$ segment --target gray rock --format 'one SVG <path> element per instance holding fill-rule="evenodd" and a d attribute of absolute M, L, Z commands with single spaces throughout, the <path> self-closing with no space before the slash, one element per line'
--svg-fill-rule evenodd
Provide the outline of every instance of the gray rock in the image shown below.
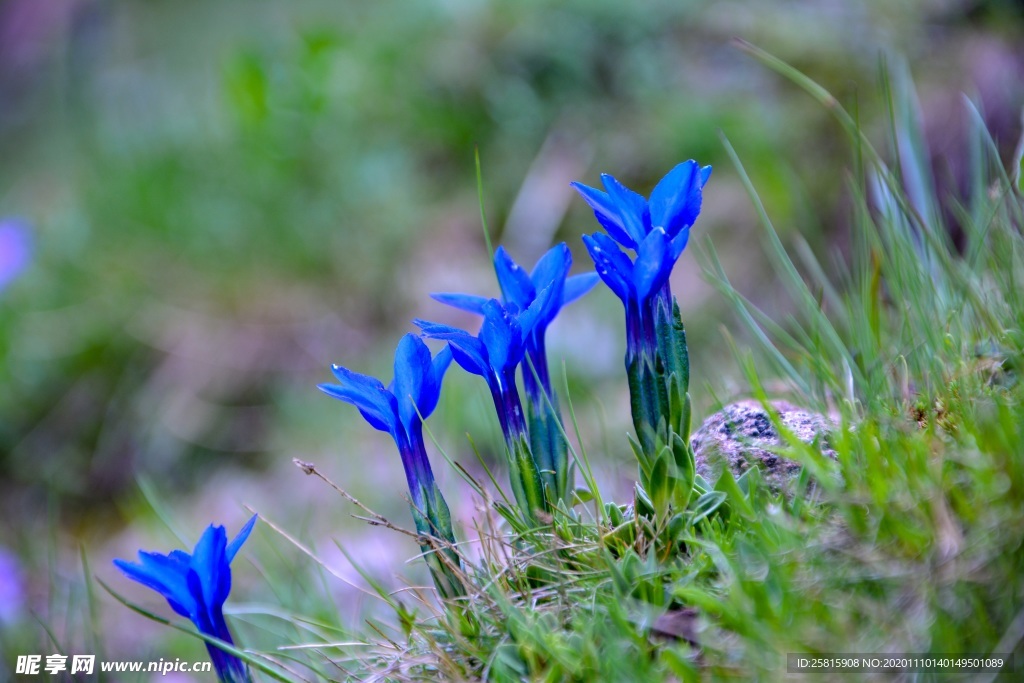
<path fill-rule="evenodd" d="M 758 401 L 746 400 L 731 404 L 709 417 L 691 437 L 697 473 L 711 483 L 716 482 L 722 471 L 723 463 L 727 463 L 735 477 L 739 477 L 753 465 L 757 465 L 764 480 L 772 491 L 787 490 L 800 474 L 801 465 L 768 450 L 787 446 L 774 427 L 769 415 Z M 836 429 L 835 423 L 826 416 L 799 408 L 783 401 L 772 401 L 771 405 L 779 415 L 780 421 L 804 443 L 811 444 L 821 435 L 820 446 L 824 455 L 835 459 L 836 455 L 828 444 L 827 434 Z"/>

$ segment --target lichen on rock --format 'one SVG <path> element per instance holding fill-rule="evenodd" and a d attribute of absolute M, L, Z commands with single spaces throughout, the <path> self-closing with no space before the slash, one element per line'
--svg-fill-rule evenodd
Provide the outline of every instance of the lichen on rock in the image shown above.
<path fill-rule="evenodd" d="M 799 476 L 802 465 L 771 451 L 787 446 L 775 428 L 769 414 L 758 401 L 746 400 L 727 405 L 720 411 L 708 417 L 691 438 L 697 473 L 709 482 L 715 482 L 721 474 L 723 463 L 727 463 L 735 477 L 739 477 L 754 465 L 759 468 L 763 479 L 770 489 L 775 492 L 789 489 Z M 813 444 L 817 440 L 823 454 L 833 459 L 837 456 L 828 443 L 828 434 L 836 429 L 835 423 L 827 416 L 800 408 L 783 401 L 771 401 L 772 408 L 779 416 L 780 422 L 804 443 Z"/>

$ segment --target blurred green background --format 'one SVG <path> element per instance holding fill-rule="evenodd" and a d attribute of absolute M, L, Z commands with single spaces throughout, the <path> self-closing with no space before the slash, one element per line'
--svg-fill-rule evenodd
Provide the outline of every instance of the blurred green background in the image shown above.
<path fill-rule="evenodd" d="M 96 573 L 164 613 L 158 598 L 126 587 L 109 562 L 140 547 L 165 550 L 193 542 L 209 521 L 241 527 L 245 503 L 333 557 L 339 572 L 353 574 L 328 539 L 336 538 L 380 576 L 421 571 L 401 563 L 417 551 L 410 542 L 349 520 L 350 506 L 290 464 L 293 456 L 316 462 L 333 480 L 401 523 L 406 523 L 400 463 L 387 436 L 373 432 L 352 409 L 317 393 L 332 361 L 388 379 L 394 344 L 415 316 L 473 324 L 426 298 L 431 290 L 495 293 L 480 227 L 473 158 L 479 147 L 491 235 L 530 264 L 554 241 L 567 240 L 582 271 L 589 265 L 578 236 L 597 225 L 567 184 L 573 179 L 595 184 L 604 170 L 645 194 L 671 166 L 690 157 L 716 166 L 697 233 L 711 237 L 735 283 L 765 310 L 782 314 L 748 201 L 725 158 L 720 133 L 735 145 L 783 236 L 803 235 L 817 252 L 842 258 L 848 153 L 827 112 L 733 47 L 739 36 L 783 58 L 838 94 L 870 133 L 882 131 L 887 113 L 877 85 L 884 65 L 905 60 L 918 83 L 924 125 L 940 183 L 955 197 L 961 178 L 961 92 L 978 100 L 1007 159 L 1020 134 L 1024 63 L 1024 3 L 994 0 L 754 2 L 541 0 L 308 1 L 0 0 L 0 217 L 20 216 L 34 229 L 33 263 L 0 294 L 0 540 L 11 598 L 0 616 L 2 655 L 88 640 L 87 601 L 80 547 Z M 627 429 L 621 307 L 600 289 L 566 312 L 551 332 L 554 364 L 565 359 L 589 449 L 611 491 L 626 491 L 634 466 L 621 434 Z M 700 277 L 697 237 L 673 277 L 690 334 L 699 417 L 743 391 L 723 343 L 724 307 Z M 453 459 L 473 467 L 468 430 L 493 463 L 496 426 L 481 385 L 454 368 L 432 428 Z M 263 527 L 251 543 L 260 571 L 243 570 L 237 600 L 323 607 L 305 585 L 302 555 Z M 117 630 L 110 651 L 165 653 L 141 619 L 108 600 L 97 618 Z M 289 590 L 266 596 L 256 577 L 278 564 L 294 573 Z M 444 486 L 458 491 L 455 475 L 434 455 Z M 465 498 L 452 511 L 465 523 L 478 503 Z M 359 607 L 341 600 L 345 619 Z"/>

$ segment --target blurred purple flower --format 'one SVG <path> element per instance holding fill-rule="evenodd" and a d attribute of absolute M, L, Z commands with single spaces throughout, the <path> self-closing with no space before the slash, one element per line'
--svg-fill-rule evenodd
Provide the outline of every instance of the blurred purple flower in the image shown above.
<path fill-rule="evenodd" d="M 13 553 L 0 546 L 0 625 L 13 623 L 20 613 L 24 604 L 25 594 L 25 589 L 19 561 Z"/>
<path fill-rule="evenodd" d="M 27 266 L 31 258 L 32 248 L 32 236 L 28 224 L 18 219 L 9 218 L 0 220 L 0 291 L 6 288 Z"/>

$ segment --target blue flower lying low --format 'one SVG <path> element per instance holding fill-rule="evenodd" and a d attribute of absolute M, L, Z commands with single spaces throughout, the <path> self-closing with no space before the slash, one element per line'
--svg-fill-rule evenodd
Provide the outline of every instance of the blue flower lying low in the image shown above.
<path fill-rule="evenodd" d="M 562 307 L 587 293 L 599 281 L 596 272 L 567 277 L 572 262 L 571 253 L 564 242 L 548 251 L 538 262 L 530 274 L 514 261 L 504 248 L 499 246 L 494 255 L 494 264 L 504 304 L 526 311 L 537 299 L 540 294 L 551 288 L 550 296 L 545 296 L 545 303 L 530 331 L 526 333 L 525 352 L 531 367 L 523 366 L 524 387 L 529 401 L 528 419 L 531 448 L 540 470 L 541 479 L 555 501 L 565 499 L 571 486 L 566 442 L 563 436 L 557 396 L 551 385 L 546 353 L 545 332 Z M 489 298 L 465 294 L 435 293 L 432 298 L 460 309 L 483 315 Z"/>
<path fill-rule="evenodd" d="M 222 609 L 231 589 L 231 577 L 230 564 L 249 535 L 257 519 L 255 514 L 229 544 L 224 527 L 209 525 L 191 554 L 181 550 L 174 550 L 168 555 L 140 550 L 138 563 L 117 559 L 113 563 L 130 578 L 156 591 L 165 597 L 175 612 L 190 619 L 201 633 L 214 637 L 230 644 L 234 642 L 225 621 Z M 226 683 L 239 683 L 252 681 L 248 670 L 243 661 L 208 642 L 207 648 L 220 680 Z"/>
<path fill-rule="evenodd" d="M 452 352 L 446 347 L 433 358 L 425 343 L 416 335 L 407 334 L 400 341 L 395 353 L 393 383 L 386 389 L 380 380 L 334 365 L 332 370 L 340 384 L 322 384 L 318 387 L 328 395 L 356 406 L 366 421 L 375 428 L 389 433 L 396 443 L 402 460 L 411 497 L 412 511 L 417 530 L 423 536 L 434 536 L 451 544 L 455 542 L 448 506 L 435 481 L 424 444 L 422 420 L 431 415 L 437 405 L 442 379 L 452 359 Z M 449 547 L 438 551 L 427 544 L 422 547 L 439 592 L 447 598 L 464 594 L 462 583 L 452 569 L 460 564 L 457 556 Z M 438 557 L 437 552 L 445 553 L 445 561 Z"/>

